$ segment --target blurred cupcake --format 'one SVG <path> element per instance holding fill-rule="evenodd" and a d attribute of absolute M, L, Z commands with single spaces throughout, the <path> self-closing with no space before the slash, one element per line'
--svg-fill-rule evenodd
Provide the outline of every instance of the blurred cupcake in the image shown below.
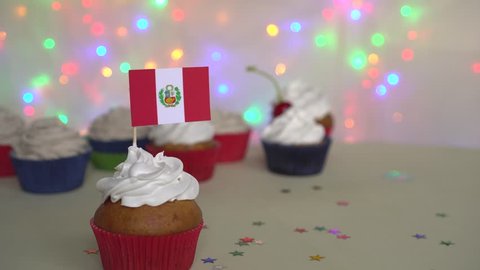
<path fill-rule="evenodd" d="M 37 193 L 52 193 L 68 191 L 77 188 L 82 185 L 91 150 L 86 140 L 79 135 L 79 133 L 67 127 L 56 118 L 45 118 L 36 120 L 28 127 L 19 140 L 14 146 L 14 151 L 11 156 L 22 188 L 27 191 Z"/>
<path fill-rule="evenodd" d="M 185 171 L 193 175 L 199 181 L 209 180 L 213 175 L 219 146 L 214 140 L 214 127 L 210 121 L 200 121 L 194 122 L 173 124 L 161 125 L 153 128 L 149 134 L 149 138 L 152 142 L 147 146 L 147 150 L 154 155 L 160 152 L 164 151 L 165 155 L 179 158 L 183 162 Z"/>
<path fill-rule="evenodd" d="M 316 124 L 314 118 L 305 112 L 295 108 L 290 108 L 280 116 L 274 119 L 273 123 L 266 127 L 262 134 L 262 144 L 266 154 L 267 165 L 270 171 L 277 173 L 291 175 L 310 175 L 320 173 L 323 169 L 327 156 L 330 144 L 330 138 L 325 135 L 325 130 L 323 126 Z"/>
<path fill-rule="evenodd" d="M 314 118 L 316 123 L 322 125 L 325 129 L 327 136 L 331 136 L 331 131 L 332 133 L 334 123 L 330 105 L 326 97 L 320 90 L 301 81 L 293 81 L 288 85 L 283 94 L 283 98 L 292 105 L 293 108 L 297 108 L 305 112 L 310 116 Z"/>
<path fill-rule="evenodd" d="M 22 133 L 25 127 L 25 124 L 22 118 L 9 110 L 5 108 L 0 107 L 0 177 L 7 176 L 11 176 L 15 175 L 15 171 L 10 157 L 10 154 L 12 150 L 12 146 L 19 140 Z"/>
<path fill-rule="evenodd" d="M 133 136 L 133 129 L 131 125 L 131 118 L 130 109 L 123 107 L 116 107 L 101 115 L 92 122 L 89 132 L 89 141 L 93 149 L 92 156 L 92 162 L 97 169 L 113 170 L 117 164 L 121 163 L 126 158 L 128 147 L 132 144 Z M 137 145 L 140 147 L 145 147 L 148 141 L 147 137 L 149 129 L 148 127 L 137 127 Z"/>
<path fill-rule="evenodd" d="M 220 147 L 217 159 L 218 162 L 231 162 L 243 160 L 245 156 L 250 134 L 250 128 L 243 119 L 241 115 L 230 112 L 220 111 L 212 111 L 212 124 L 213 122 L 215 132 L 214 139 L 220 143 Z"/>
<path fill-rule="evenodd" d="M 90 222 L 97 241 L 104 270 L 123 270 L 138 269 L 189 270 L 194 260 L 198 238 L 203 225 L 202 212 L 194 200 L 198 196 L 199 185 L 195 178 L 183 171 L 182 163 L 178 158 L 164 156 L 160 153 L 154 157 L 149 153 L 138 147 L 129 146 L 127 159 L 117 167 L 113 177 L 101 178 L 97 183 L 97 187 L 103 196 L 103 202 L 96 211 L 94 217 Z"/>

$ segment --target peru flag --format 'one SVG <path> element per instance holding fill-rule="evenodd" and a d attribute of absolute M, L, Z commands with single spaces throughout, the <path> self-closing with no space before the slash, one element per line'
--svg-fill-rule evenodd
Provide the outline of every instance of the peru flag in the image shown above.
<path fill-rule="evenodd" d="M 149 69 L 139 70 L 129 70 L 131 117 L 132 126 L 140 126 L 210 120 L 209 74 L 208 67 L 188 67 L 184 68 Z"/>

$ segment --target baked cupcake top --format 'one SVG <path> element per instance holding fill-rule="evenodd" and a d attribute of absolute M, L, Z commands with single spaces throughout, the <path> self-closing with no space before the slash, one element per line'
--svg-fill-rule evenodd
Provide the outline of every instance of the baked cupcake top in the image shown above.
<path fill-rule="evenodd" d="M 216 110 L 212 111 L 212 123 L 214 126 L 215 134 L 225 134 L 240 133 L 247 132 L 250 128 L 244 120 L 241 115 L 231 112 Z"/>
<path fill-rule="evenodd" d="M 299 108 L 313 117 L 316 118 L 322 118 L 331 112 L 331 108 L 325 95 L 318 89 L 299 80 L 290 83 L 287 87 L 284 92 L 284 99 L 291 103 L 293 107 Z"/>
<path fill-rule="evenodd" d="M 275 117 L 272 123 L 265 128 L 262 133 L 262 139 L 267 142 L 288 145 L 301 145 L 316 144 L 321 142 L 325 135 L 325 130 L 323 126 L 316 124 L 314 118 L 307 112 L 300 110 L 297 108 L 291 108 L 276 118 Z"/>
<path fill-rule="evenodd" d="M 89 149 L 88 144 L 85 139 L 80 136 L 79 133 L 63 124 L 56 118 L 42 118 L 34 121 L 25 131 L 18 142 L 14 145 L 14 149 L 16 157 L 24 159 L 41 160 L 45 160 L 61 158 L 73 156 L 84 153 Z"/>
<path fill-rule="evenodd" d="M 190 145 L 209 141 L 213 140 L 214 132 L 214 127 L 211 121 L 200 121 L 198 122 L 193 122 L 172 124 L 168 124 L 154 127 L 149 134 L 149 138 L 154 144 L 159 146 L 167 144 L 183 144 Z"/>
<path fill-rule="evenodd" d="M 18 141 L 25 127 L 25 123 L 23 119 L 6 108 L 0 107 L 0 145 L 12 145 Z"/>
<path fill-rule="evenodd" d="M 89 133 L 89 137 L 95 140 L 104 141 L 108 141 L 129 140 L 133 138 L 132 128 L 131 123 L 131 116 L 130 109 L 125 107 L 116 107 L 111 109 L 107 112 L 97 117 L 92 123 L 90 127 Z M 147 137 L 150 127 L 137 127 L 137 134 L 138 138 L 142 139 Z"/>
<path fill-rule="evenodd" d="M 116 171 L 113 176 L 101 179 L 97 183 L 97 189 L 102 193 L 104 201 L 109 198 L 112 202 L 116 202 L 120 200 L 123 206 L 132 207 L 138 207 L 144 205 L 157 206 L 169 201 L 182 200 L 193 200 L 198 196 L 199 190 L 199 185 L 196 179 L 189 174 L 183 171 L 183 163 L 179 159 L 172 157 L 167 157 L 160 153 L 154 157 L 149 153 L 135 146 L 129 146 L 127 159 L 116 167 Z"/>

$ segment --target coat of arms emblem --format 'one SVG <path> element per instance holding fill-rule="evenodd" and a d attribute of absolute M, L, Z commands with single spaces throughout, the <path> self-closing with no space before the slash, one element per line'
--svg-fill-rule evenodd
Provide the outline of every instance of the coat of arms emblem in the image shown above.
<path fill-rule="evenodd" d="M 179 103 L 181 99 L 181 93 L 179 88 L 171 84 L 169 84 L 165 86 L 165 87 L 161 89 L 158 95 L 159 97 L 160 102 L 166 107 L 174 107 L 179 104 Z"/>

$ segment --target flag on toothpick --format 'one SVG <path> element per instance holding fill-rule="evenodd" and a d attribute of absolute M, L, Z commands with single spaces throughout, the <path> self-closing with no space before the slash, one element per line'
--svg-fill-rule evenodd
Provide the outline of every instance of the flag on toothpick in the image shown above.
<path fill-rule="evenodd" d="M 210 120 L 210 104 L 208 67 L 186 67 L 182 68 L 149 69 L 139 70 L 129 70 L 131 117 L 132 126 L 140 126 Z"/>

